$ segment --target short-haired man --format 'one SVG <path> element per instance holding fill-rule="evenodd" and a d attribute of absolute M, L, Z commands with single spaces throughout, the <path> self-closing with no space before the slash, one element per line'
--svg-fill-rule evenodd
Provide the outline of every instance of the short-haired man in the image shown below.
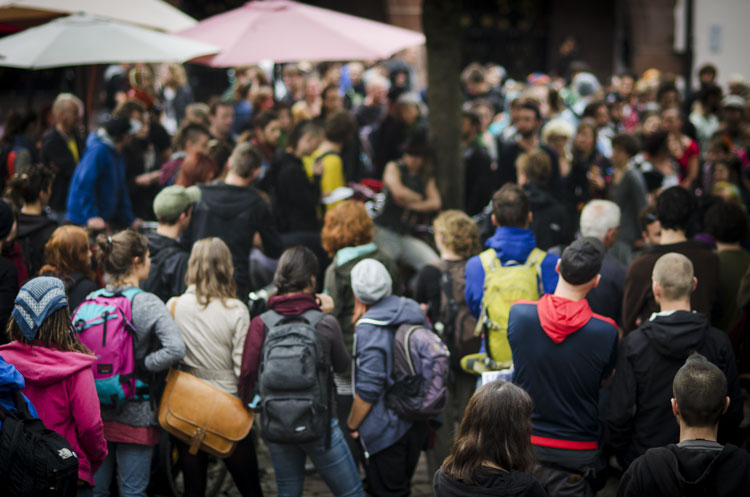
<path fill-rule="evenodd" d="M 462 118 L 461 141 L 465 188 L 464 211 L 471 216 L 481 213 L 490 201 L 493 193 L 494 176 L 493 163 L 487 150 L 481 140 L 482 132 L 481 121 L 479 115 L 472 111 L 464 111 Z"/>
<path fill-rule="evenodd" d="M 387 109 L 387 95 L 390 88 L 390 83 L 388 79 L 379 74 L 375 73 L 367 77 L 365 85 L 366 95 L 361 104 L 355 111 L 355 116 L 360 127 L 371 126 L 375 125 L 385 116 Z"/>
<path fill-rule="evenodd" d="M 275 111 L 264 111 L 253 117 L 252 124 L 252 138 L 251 142 L 258 148 L 262 156 L 262 166 L 261 177 L 265 175 L 277 150 L 281 136 L 281 128 L 279 116 Z"/>
<path fill-rule="evenodd" d="M 733 350 L 726 333 L 711 327 L 709 317 L 691 310 L 690 296 L 699 281 L 693 276 L 693 265 L 686 256 L 676 253 L 668 253 L 659 257 L 652 270 L 652 291 L 661 310 L 622 340 L 616 369 L 617 374 L 612 385 L 607 420 L 610 431 L 610 441 L 621 464 L 626 467 L 648 449 L 677 442 L 678 431 L 668 406 L 671 379 L 692 351 L 698 351 L 723 371 L 729 382 L 729 394 L 732 399 L 732 407 L 722 420 L 722 429 L 730 432 L 739 425 L 742 418 L 742 405 Z"/>
<path fill-rule="evenodd" d="M 583 208 L 580 218 L 580 230 L 582 236 L 595 238 L 602 242 L 607 251 L 602 262 L 600 283 L 585 296 L 593 312 L 612 319 L 619 325 L 622 321 L 622 301 L 626 268 L 612 253 L 617 244 L 617 238 L 620 225 L 620 210 L 616 203 L 606 200 L 592 200 Z"/>
<path fill-rule="evenodd" d="M 546 145 L 541 143 L 539 137 L 539 132 L 542 122 L 542 115 L 537 105 L 531 102 L 522 102 L 518 109 L 515 124 L 518 133 L 516 138 L 500 144 L 498 163 L 498 181 L 496 188 L 508 183 L 513 183 L 517 182 L 516 169 L 516 161 L 520 155 L 534 149 L 541 148 L 550 158 L 551 171 L 547 184 L 553 192 L 562 192 L 558 158 L 556 153 Z"/>
<path fill-rule="evenodd" d="M 679 186 L 675 186 L 664 190 L 657 199 L 656 204 L 657 216 L 662 228 L 660 244 L 646 251 L 633 261 L 626 276 L 623 301 L 623 327 L 626 332 L 631 331 L 647 321 L 653 312 L 658 312 L 658 307 L 651 289 L 651 276 L 656 260 L 666 253 L 673 252 L 681 253 L 691 260 L 699 284 L 691 296 L 691 308 L 710 317 L 718 291 L 719 264 L 717 255 L 705 244 L 695 241 L 689 241 L 685 234 L 695 209 L 695 203 L 691 193 Z"/>
<path fill-rule="evenodd" d="M 528 197 L 520 186 L 513 184 L 507 184 L 493 194 L 491 219 L 495 229 L 494 235 L 485 242 L 485 247 L 494 249 L 501 264 L 506 265 L 510 262 L 525 263 L 532 250 L 536 248 L 536 239 L 529 227 L 531 215 Z M 480 256 L 474 256 L 468 261 L 465 272 L 466 280 L 465 296 L 467 305 L 475 317 L 479 317 L 484 294 L 485 269 Z M 554 267 L 560 257 L 553 254 L 546 254 L 539 265 L 541 293 L 553 293 L 559 279 Z"/>
<path fill-rule="evenodd" d="M 232 103 L 227 100 L 216 99 L 211 102 L 209 116 L 211 137 L 218 140 L 226 145 L 230 148 L 234 148 L 235 140 L 232 134 L 232 129 L 234 121 L 234 108 Z"/>
<path fill-rule="evenodd" d="M 621 497 L 698 495 L 720 497 L 750 495 L 750 453 L 731 444 L 722 445 L 717 442 L 719 420 L 731 405 L 730 399 L 727 395 L 727 379 L 721 370 L 704 357 L 697 353 L 690 356 L 674 377 L 672 385 L 671 412 L 679 425 L 679 443 L 651 449 L 633 463 L 622 477 L 617 495 Z"/>
<path fill-rule="evenodd" d="M 156 295 L 165 302 L 172 297 L 181 295 L 185 292 L 186 284 L 185 278 L 190 253 L 176 240 L 189 226 L 194 205 L 201 198 L 201 191 L 196 185 L 186 188 L 176 185 L 165 187 L 155 198 L 153 204 L 153 209 L 158 221 L 157 231 L 147 233 L 151 263 L 148 278 L 141 284 L 141 288 Z"/>
<path fill-rule="evenodd" d="M 394 332 L 401 324 L 414 324 L 430 328 L 426 318 L 416 301 L 391 295 L 392 283 L 388 270 L 381 262 L 373 259 L 364 259 L 356 264 L 351 270 L 351 285 L 355 301 L 353 320 L 356 324 L 355 339 L 353 384 L 355 392 L 354 401 L 346 425 L 353 438 L 359 438 L 369 460 L 365 460 L 366 485 L 368 493 L 376 497 L 387 496 L 409 496 L 411 483 L 422 448 L 428 437 L 428 427 L 426 422 L 403 419 L 386 403 L 386 391 L 395 384 L 390 372 L 394 358 Z"/>
<path fill-rule="evenodd" d="M 200 186 L 201 198 L 194 208 L 189 229 L 185 233 L 186 242 L 192 243 L 203 238 L 213 236 L 221 238 L 227 245 L 232 255 L 239 298 L 245 301 L 250 290 L 249 258 L 257 233 L 261 238 L 264 255 L 273 258 L 279 258 L 282 249 L 281 243 L 275 228 L 269 206 L 251 185 L 258 175 L 261 163 L 260 151 L 249 143 L 240 143 L 233 151 L 228 161 L 228 172 L 224 180 L 210 184 Z"/>
<path fill-rule="evenodd" d="M 63 221 L 66 208 L 66 201 L 70 182 L 76 167 L 85 151 L 85 145 L 79 129 L 83 111 L 83 105 L 80 99 L 71 93 L 60 93 L 56 98 L 52 107 L 52 111 L 55 121 L 55 125 L 49 128 L 42 137 L 41 162 L 55 171 L 51 194 L 48 204 L 58 221 Z"/>
<path fill-rule="evenodd" d="M 551 173 L 550 159 L 547 153 L 540 149 L 532 149 L 518 157 L 516 164 L 518 183 L 526 193 L 529 199 L 532 217 L 530 226 L 536 238 L 538 248 L 548 250 L 553 247 L 565 245 L 573 239 L 573 234 L 566 215 L 566 209 L 549 190 L 548 184 Z"/>
<path fill-rule="evenodd" d="M 513 355 L 514 369 L 513 382 L 527 391 L 534 401 L 534 410 L 531 417 L 533 432 L 531 440 L 537 455 L 536 477 L 550 495 L 590 496 L 602 482 L 599 477 L 604 466 L 599 444 L 602 433 L 599 411 L 600 388 L 613 376 L 617 352 L 618 333 L 614 321 L 593 313 L 585 298 L 588 292 L 599 283 L 601 266 L 605 248 L 599 240 L 592 238 L 580 238 L 567 247 L 557 265 L 560 277 L 554 293 L 545 295 L 537 302 L 520 301 L 511 307 L 508 324 L 508 338 Z"/>

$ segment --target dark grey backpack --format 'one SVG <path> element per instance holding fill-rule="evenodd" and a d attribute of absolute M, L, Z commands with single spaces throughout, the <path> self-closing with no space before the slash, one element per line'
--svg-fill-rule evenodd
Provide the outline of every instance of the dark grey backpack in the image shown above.
<path fill-rule="evenodd" d="M 262 347 L 259 380 L 259 386 L 262 436 L 268 441 L 281 444 L 300 444 L 314 441 L 326 434 L 326 444 L 329 445 L 329 429 L 331 416 L 330 401 L 332 389 L 332 378 L 330 365 L 326 362 L 323 349 L 314 327 L 325 317 L 320 311 L 310 310 L 298 316 L 284 316 L 272 310 L 262 314 L 261 318 L 268 330 Z"/>

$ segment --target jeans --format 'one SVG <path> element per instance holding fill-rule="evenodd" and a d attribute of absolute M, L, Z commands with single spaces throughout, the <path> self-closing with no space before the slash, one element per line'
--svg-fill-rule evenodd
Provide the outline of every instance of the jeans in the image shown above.
<path fill-rule="evenodd" d="M 116 442 L 107 442 L 108 454 L 101 466 L 94 476 L 95 485 L 94 492 L 94 497 L 109 497 L 109 489 L 115 468 L 115 461 L 118 469 L 119 489 L 120 497 L 146 497 L 146 489 L 149 483 L 151 459 L 154 447 L 144 445 Z"/>
<path fill-rule="evenodd" d="M 320 475 L 321 475 L 331 491 L 336 497 L 364 496 L 362 486 L 357 469 L 337 420 L 333 418 L 330 427 L 331 444 L 329 449 L 325 448 L 325 436 L 314 442 L 298 445 L 291 445 L 266 442 L 272 458 L 279 497 L 298 497 L 302 495 L 305 472 L 305 457 L 309 457 Z"/>
<path fill-rule="evenodd" d="M 406 265 L 415 271 L 419 271 L 426 264 L 439 259 L 438 254 L 426 243 L 412 236 L 398 233 L 378 225 L 374 236 L 374 240 L 380 250 L 393 260 Z"/>

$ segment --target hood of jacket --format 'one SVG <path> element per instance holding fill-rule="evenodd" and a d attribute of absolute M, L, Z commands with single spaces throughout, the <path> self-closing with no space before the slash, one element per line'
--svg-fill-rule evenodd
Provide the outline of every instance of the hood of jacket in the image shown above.
<path fill-rule="evenodd" d="M 92 366 L 96 361 L 96 356 L 73 352 L 64 352 L 42 346 L 31 346 L 14 341 L 0 347 L 0 353 L 7 362 L 14 365 L 25 379 L 26 383 L 44 387 L 57 382 L 81 370 Z"/>
<path fill-rule="evenodd" d="M 150 257 L 153 263 L 158 263 L 161 259 L 165 259 L 176 252 L 180 252 L 185 253 L 186 257 L 189 257 L 189 254 L 177 240 L 168 237 L 155 232 L 151 232 L 146 235 L 148 240 Z"/>
<path fill-rule="evenodd" d="M 0 354 L 0 395 L 7 394 L 23 389 L 25 385 L 25 379 L 15 366 L 6 362 L 4 358 Z"/>
<path fill-rule="evenodd" d="M 556 343 L 560 343 L 565 340 L 568 336 L 587 324 L 593 315 L 593 313 L 586 299 L 575 301 L 550 294 L 546 294 L 538 301 L 537 308 L 541 326 L 547 335 Z"/>
<path fill-rule="evenodd" d="M 494 496 L 519 497 L 527 495 L 528 490 L 535 482 L 532 476 L 515 471 L 509 472 L 493 471 L 484 473 L 477 485 L 470 485 L 446 475 L 441 470 L 435 474 L 434 483 L 435 497 L 453 497 Z"/>
<path fill-rule="evenodd" d="M 536 239 L 531 230 L 522 228 L 504 227 L 497 227 L 494 235 L 485 242 L 485 246 L 494 249 L 502 263 L 510 261 L 515 261 L 520 263 L 525 262 L 532 249 L 536 247 Z"/>
<path fill-rule="evenodd" d="M 675 486 L 682 489 L 683 495 L 741 495 L 733 492 L 741 489 L 747 491 L 747 472 L 750 467 L 747 457 L 747 453 L 730 444 L 725 445 L 721 452 L 702 450 L 682 449 L 673 444 L 666 447 L 664 453 L 660 453 L 660 457 L 655 457 L 651 454 L 646 459 L 648 469 L 665 495 L 673 495 Z"/>
<path fill-rule="evenodd" d="M 523 189 L 526 193 L 529 199 L 529 203 L 533 210 L 554 206 L 558 204 L 558 202 L 544 186 L 531 182 L 523 185 Z"/>
<path fill-rule="evenodd" d="M 370 307 L 363 317 L 372 320 L 377 321 L 379 326 L 390 327 L 397 327 L 404 323 L 413 324 L 421 324 L 430 329 L 432 328 L 422 310 L 417 302 L 411 299 L 403 297 L 399 297 L 391 295 Z"/>
<path fill-rule="evenodd" d="M 296 293 L 287 295 L 275 296 L 269 298 L 268 305 L 269 309 L 273 310 L 283 315 L 298 315 L 303 313 L 308 310 L 320 310 L 314 296 L 306 293 Z"/>
<path fill-rule="evenodd" d="M 704 341 L 711 324 L 707 317 L 701 313 L 686 311 L 676 311 L 668 315 L 657 315 L 642 325 L 641 329 L 662 356 L 677 358 L 681 360 L 686 359 L 693 350 L 697 350 Z"/>
<path fill-rule="evenodd" d="M 245 187 L 226 184 L 222 180 L 208 185 L 200 185 L 201 193 L 201 198 L 195 207 L 196 211 L 207 209 L 213 214 L 222 219 L 233 219 L 250 209 L 255 202 L 260 199 L 253 187 Z"/>
<path fill-rule="evenodd" d="M 45 214 L 37 215 L 32 215 L 20 213 L 18 215 L 18 229 L 17 235 L 20 239 L 26 237 L 50 227 L 57 227 L 57 223 Z"/>
<path fill-rule="evenodd" d="M 88 136 L 86 140 L 86 149 L 99 145 L 103 145 L 107 147 L 117 154 L 115 145 L 112 139 L 108 134 L 104 128 L 99 128 L 98 130 L 91 132 Z"/>

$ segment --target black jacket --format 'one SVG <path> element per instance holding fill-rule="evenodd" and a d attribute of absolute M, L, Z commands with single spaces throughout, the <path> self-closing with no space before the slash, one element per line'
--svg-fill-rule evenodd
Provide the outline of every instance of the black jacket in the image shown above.
<path fill-rule="evenodd" d="M 224 241 L 231 250 L 239 296 L 242 301 L 246 301 L 250 283 L 249 272 L 249 257 L 255 234 L 260 233 L 265 255 L 272 258 L 278 258 L 283 250 L 271 216 L 269 207 L 254 188 L 229 185 L 223 182 L 199 186 L 202 193 L 201 199 L 194 207 L 190 226 L 184 234 L 185 242 L 190 246 L 196 241 L 206 237 L 216 236 Z"/>
<path fill-rule="evenodd" d="M 463 150 L 462 157 L 464 165 L 465 175 L 465 197 L 464 201 L 465 211 L 470 217 L 481 213 L 484 208 L 491 200 L 494 192 L 493 185 L 495 174 L 493 170 L 492 160 L 486 148 L 478 142 L 474 142 Z"/>
<path fill-rule="evenodd" d="M 165 302 L 172 297 L 182 295 L 186 289 L 185 278 L 190 254 L 176 240 L 151 231 L 146 235 L 148 239 L 151 265 L 148 277 L 141 285 L 142 289 L 156 295 Z"/>
<path fill-rule="evenodd" d="M 19 290 L 18 274 L 15 263 L 7 257 L 0 256 L 0 345 L 9 342 L 6 332 L 6 325 L 14 307 L 14 302 Z"/>
<path fill-rule="evenodd" d="M 626 268 L 609 254 L 606 254 L 602 262 L 602 266 L 600 270 L 601 278 L 598 286 L 589 291 L 586 297 L 593 312 L 613 319 L 620 327 L 622 322 L 622 303 L 624 288 L 624 282 L 626 274 Z"/>
<path fill-rule="evenodd" d="M 60 132 L 53 126 L 45 132 L 42 138 L 41 155 L 41 161 L 47 166 L 52 168 L 55 172 L 49 204 L 50 208 L 55 211 L 65 211 L 69 185 L 77 163 Z M 85 149 L 84 140 L 76 133 L 74 137 L 77 145 L 79 159 L 83 156 Z"/>
<path fill-rule="evenodd" d="M 531 183 L 527 183 L 522 186 L 528 197 L 533 218 L 529 227 L 533 232 L 536 238 L 536 246 L 545 251 L 555 246 L 565 245 L 572 240 L 572 234 L 568 227 L 568 223 L 564 207 L 550 192 L 547 186 Z"/>
<path fill-rule="evenodd" d="M 441 470 L 437 471 L 434 477 L 433 484 L 435 497 L 471 497 L 475 496 L 512 497 L 546 497 L 547 495 L 540 483 L 529 474 L 517 471 L 507 472 L 485 469 L 477 477 L 477 485 L 469 485 L 444 474 Z"/>
<path fill-rule="evenodd" d="M 320 229 L 317 214 L 317 210 L 321 200 L 320 176 L 314 175 L 312 183 L 308 178 L 301 160 L 292 154 L 284 153 L 277 158 L 272 165 L 274 206 L 278 230 L 283 233 L 292 232 L 314 232 Z"/>
<path fill-rule="evenodd" d="M 30 277 L 35 276 L 44 263 L 44 247 L 54 231 L 58 226 L 57 222 L 45 214 L 37 215 L 33 215 L 18 213 L 18 230 L 16 238 L 20 245 L 29 270 Z"/>
<path fill-rule="evenodd" d="M 700 496 L 723 497 L 734 497 L 750 495 L 750 453 L 727 443 L 721 451 L 709 449 L 711 444 L 704 441 L 687 441 L 679 444 L 652 449 L 634 462 L 622 477 L 617 496 L 624 497 L 658 496 L 665 497 L 696 497 Z"/>
<path fill-rule="evenodd" d="M 672 383 L 677 370 L 682 366 L 690 353 L 696 350 L 719 367 L 727 377 L 729 395 L 731 402 L 729 409 L 720 422 L 720 433 L 731 432 L 742 420 L 742 404 L 734 353 L 726 333 L 712 327 L 706 316 L 698 312 L 676 311 L 670 315 L 656 317 L 625 337 L 620 344 L 615 376 L 611 388 L 607 419 L 611 437 L 610 441 L 622 465 L 626 466 L 650 448 L 662 446 L 679 441 L 679 429 L 671 409 Z"/>
<path fill-rule="evenodd" d="M 79 272 L 74 272 L 68 275 L 58 276 L 64 283 L 71 313 L 85 300 L 88 295 L 99 288 L 98 284 Z"/>

